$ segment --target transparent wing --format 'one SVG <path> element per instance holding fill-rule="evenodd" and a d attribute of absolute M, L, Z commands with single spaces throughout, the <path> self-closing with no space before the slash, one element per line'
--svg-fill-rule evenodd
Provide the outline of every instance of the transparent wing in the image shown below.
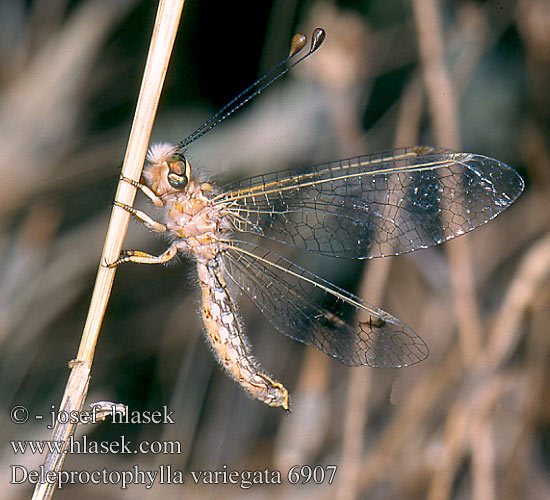
<path fill-rule="evenodd" d="M 360 298 L 330 283 L 274 253 L 247 242 L 232 241 L 224 243 L 223 258 L 223 268 L 228 282 L 234 282 L 256 305 L 274 326 L 285 335 L 316 348 L 348 364 L 378 367 L 402 367 L 422 361 L 428 354 L 428 348 L 419 336 L 393 316 L 367 303 Z"/>
<path fill-rule="evenodd" d="M 215 204 L 229 215 L 237 231 L 259 234 L 275 240 L 326 255 L 354 258 L 367 258 L 394 255 L 438 244 L 471 230 L 492 219 L 511 204 L 523 190 L 523 180 L 514 170 L 499 161 L 478 154 L 456 153 L 429 147 L 414 147 L 377 155 L 365 156 L 319 165 L 304 173 L 286 171 L 252 177 L 231 185 L 227 191 L 214 199 Z"/>

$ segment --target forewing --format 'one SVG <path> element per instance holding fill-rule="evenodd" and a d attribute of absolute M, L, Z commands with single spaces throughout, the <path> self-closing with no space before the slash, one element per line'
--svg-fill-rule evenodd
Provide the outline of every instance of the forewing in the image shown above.
<path fill-rule="evenodd" d="M 255 233 L 272 239 L 326 255 L 355 258 L 367 258 L 394 255 L 438 244 L 471 230 L 492 219 L 510 205 L 523 190 L 523 180 L 513 169 L 498 161 L 481 155 L 451 152 L 428 147 L 414 147 L 377 155 L 365 156 L 319 165 L 304 173 L 285 171 L 253 177 L 234 184 L 215 199 L 215 204 L 229 215 L 237 231 Z"/>
<path fill-rule="evenodd" d="M 360 298 L 330 283 L 274 253 L 247 242 L 232 241 L 225 244 L 223 263 L 228 282 L 234 282 L 256 305 L 276 328 L 285 335 L 316 348 L 348 364 L 378 367 L 402 367 L 422 361 L 428 354 L 428 348 L 418 335 L 392 315 L 369 304 Z"/>

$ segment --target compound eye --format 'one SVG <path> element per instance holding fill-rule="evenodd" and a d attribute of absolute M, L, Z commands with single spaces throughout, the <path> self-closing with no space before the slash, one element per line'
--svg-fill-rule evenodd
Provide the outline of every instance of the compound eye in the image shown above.
<path fill-rule="evenodd" d="M 167 177 L 169 183 L 172 188 L 180 190 L 185 188 L 189 182 L 189 177 L 190 171 L 187 160 L 183 159 L 170 163 L 169 168 L 170 170 Z"/>
<path fill-rule="evenodd" d="M 188 180 L 185 174 L 178 174 L 174 172 L 170 172 L 168 175 L 168 181 L 171 187 L 179 190 L 183 189 L 187 186 L 188 182 Z"/>

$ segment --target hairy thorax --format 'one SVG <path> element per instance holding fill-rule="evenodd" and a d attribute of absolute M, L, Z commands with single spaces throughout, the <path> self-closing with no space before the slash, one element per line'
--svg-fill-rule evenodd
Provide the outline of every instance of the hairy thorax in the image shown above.
<path fill-rule="evenodd" d="M 230 229 L 230 224 L 226 217 L 213 207 L 210 197 L 212 190 L 212 185 L 205 183 L 199 183 L 191 180 L 184 191 L 165 194 L 166 220 L 166 226 L 178 239 L 178 247 L 185 251 L 189 251 L 199 258 L 212 259 L 218 254 L 220 241 Z"/>

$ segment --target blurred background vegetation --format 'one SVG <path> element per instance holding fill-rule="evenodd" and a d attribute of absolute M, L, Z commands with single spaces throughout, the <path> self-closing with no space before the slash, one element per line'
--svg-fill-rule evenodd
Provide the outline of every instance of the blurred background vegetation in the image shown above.
<path fill-rule="evenodd" d="M 414 144 L 437 144 L 496 157 L 520 171 L 528 187 L 517 203 L 491 223 L 444 247 L 365 263 L 321 258 L 289 250 L 288 257 L 398 316 L 417 331 L 430 346 L 431 356 L 418 366 L 397 370 L 351 369 L 275 332 L 257 310 L 243 300 L 241 312 L 257 357 L 292 393 L 293 412 L 289 415 L 252 400 L 217 367 L 204 341 L 192 263 L 183 260 L 176 266 L 125 266 L 119 269 L 97 349 L 87 401 L 107 400 L 124 403 L 138 412 L 167 406 L 175 412 L 175 425 L 100 425 L 79 427 L 77 434 L 97 440 L 179 440 L 183 453 L 164 455 L 72 455 L 65 462 L 65 470 L 156 468 L 163 463 L 182 470 L 281 470 L 283 475 L 295 464 L 338 465 L 334 485 L 234 486 L 195 486 L 188 475 L 184 486 L 135 486 L 123 491 L 116 485 L 76 485 L 57 491 L 55 498 L 235 498 L 403 498 L 544 499 L 550 495 L 549 323 L 550 219 L 550 4 L 545 0 L 437 1 L 436 31 L 426 11 L 432 2 L 424 0 L 262 1 L 187 0 L 152 139 L 178 142 L 286 53 L 291 34 L 321 26 L 329 33 L 324 47 L 290 75 L 188 149 L 193 165 L 223 180 Z M 44 457 L 13 454 L 10 439 L 50 439 L 43 421 L 14 426 L 8 411 L 17 403 L 28 407 L 32 415 L 46 413 L 59 404 L 68 375 L 67 362 L 75 356 L 86 314 L 135 104 L 157 5 L 153 0 L 7 0 L 0 3 L 0 381 L 2 477 L 8 485 L 11 463 L 36 469 Z M 133 222 L 124 246 L 159 253 L 167 244 Z M 452 87 L 439 89 L 427 68 L 433 54 L 428 49 L 442 50 Z M 453 103 L 451 121 L 458 125 L 451 144 L 445 144 L 445 122 L 436 126 L 436 96 Z M 3 499 L 29 498 L 32 488 L 27 484 L 4 486 Z M 419 31 L 427 28 L 432 40 L 420 50 Z M 141 196 L 136 205 L 153 213 Z"/>

